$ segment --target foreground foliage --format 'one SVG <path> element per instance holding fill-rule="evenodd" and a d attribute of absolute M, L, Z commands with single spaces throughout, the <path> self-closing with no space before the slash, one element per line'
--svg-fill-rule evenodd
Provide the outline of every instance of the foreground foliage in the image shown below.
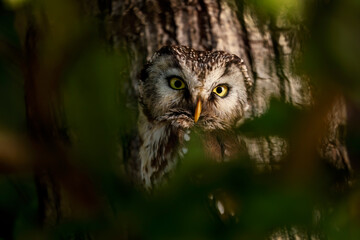
<path fill-rule="evenodd" d="M 127 180 L 121 158 L 121 145 L 136 126 L 136 114 L 127 95 L 129 63 L 126 51 L 112 53 L 94 28 L 99 23 L 92 19 L 85 19 L 69 1 L 7 1 L 1 2 L 0 14 L 0 239 L 59 239 L 91 237 L 101 239 L 121 238 L 162 239 L 174 238 L 185 239 L 261 239 L 284 228 L 290 231 L 296 226 L 320 238 L 339 239 L 360 239 L 360 189 L 358 181 L 360 131 L 359 127 L 360 69 L 357 65 L 359 34 L 360 4 L 356 1 L 314 1 L 305 5 L 290 4 L 290 9 L 302 16 L 309 37 L 304 37 L 304 54 L 299 62 L 299 72 L 310 77 L 316 90 L 315 105 L 305 110 L 296 108 L 275 100 L 264 116 L 245 123 L 238 131 L 253 137 L 281 136 L 290 140 L 290 149 L 286 159 L 271 171 L 260 171 L 244 155 L 235 161 L 219 164 L 208 161 L 199 147 L 201 141 L 195 132 L 189 145 L 189 152 L 171 181 L 154 192 L 152 197 L 133 187 Z M 348 180 L 346 173 L 324 163 L 316 153 L 316 145 L 319 127 L 335 97 L 344 96 L 348 109 L 348 126 L 344 126 L 345 138 L 354 175 Z M 43 168 L 49 169 L 63 190 L 67 204 L 54 207 L 64 209 L 64 215 L 55 217 L 46 223 L 49 227 L 43 228 L 44 209 L 41 192 L 37 186 Z M 253 1 L 253 5 L 265 19 L 279 13 L 277 8 L 296 1 L 273 1 L 264 5 L 264 1 Z M 38 78 L 42 91 L 31 94 L 32 86 L 28 84 L 31 77 Z M 55 119 L 60 119 L 67 124 L 54 132 Z M 218 201 L 225 206 L 225 214 L 219 214 Z M 37 108 L 28 108 L 31 101 L 38 102 Z M 27 46 L 35 42 L 39 43 L 35 49 Z M 27 29 L 34 27 L 32 35 L 27 35 Z M 58 108 L 52 108 L 59 105 L 58 98 L 64 103 Z M 40 135 L 31 129 L 42 129 Z M 37 114 L 41 117 L 33 118 Z"/>

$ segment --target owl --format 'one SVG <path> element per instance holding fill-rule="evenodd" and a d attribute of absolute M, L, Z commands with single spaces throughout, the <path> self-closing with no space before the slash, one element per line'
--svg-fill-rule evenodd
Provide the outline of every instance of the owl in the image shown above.
<path fill-rule="evenodd" d="M 251 80 L 248 74 L 246 66 L 243 60 L 235 55 L 220 51 L 198 51 L 186 46 L 165 46 L 156 52 L 141 72 L 138 83 L 138 105 L 139 109 L 138 124 L 138 134 L 135 141 L 133 141 L 131 160 L 128 165 L 134 178 L 147 189 L 151 189 L 160 183 L 172 173 L 180 158 L 188 150 L 182 146 L 190 139 L 189 133 L 191 129 L 195 128 L 204 135 L 204 146 L 209 155 L 219 161 L 229 157 L 238 150 L 238 139 L 233 130 L 236 125 L 241 122 L 249 105 L 250 97 Z"/>

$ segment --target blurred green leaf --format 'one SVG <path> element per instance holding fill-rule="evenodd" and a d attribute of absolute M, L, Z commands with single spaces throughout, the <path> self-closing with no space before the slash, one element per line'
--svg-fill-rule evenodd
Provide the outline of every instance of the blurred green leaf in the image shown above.
<path fill-rule="evenodd" d="M 272 99 L 268 110 L 264 114 L 259 117 L 245 121 L 241 126 L 237 129 L 239 133 L 254 137 L 269 136 L 273 135 L 283 137 L 288 137 L 292 132 L 306 112 L 305 110 L 302 110 L 295 106 L 288 103 L 285 103 L 275 99 Z"/>

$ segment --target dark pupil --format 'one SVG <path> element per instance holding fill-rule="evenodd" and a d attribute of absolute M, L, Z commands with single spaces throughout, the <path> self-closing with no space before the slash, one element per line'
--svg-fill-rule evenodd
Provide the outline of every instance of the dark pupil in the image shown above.
<path fill-rule="evenodd" d="M 180 88 L 182 86 L 182 82 L 178 80 L 177 79 L 174 83 L 174 85 L 176 88 Z"/>
<path fill-rule="evenodd" d="M 222 87 L 218 87 L 216 90 L 217 93 L 220 94 L 221 94 L 223 90 Z"/>

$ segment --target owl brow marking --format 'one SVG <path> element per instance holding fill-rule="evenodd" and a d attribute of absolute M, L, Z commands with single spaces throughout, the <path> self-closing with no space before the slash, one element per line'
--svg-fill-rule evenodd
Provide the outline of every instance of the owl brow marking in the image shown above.
<path fill-rule="evenodd" d="M 230 74 L 231 73 L 230 68 L 230 66 L 228 66 L 232 64 L 227 64 L 226 63 L 225 69 L 223 73 L 220 77 L 221 78 Z"/>
<path fill-rule="evenodd" d="M 229 64 L 227 64 L 223 73 L 218 79 L 211 84 L 211 88 L 210 86 L 211 91 L 218 86 L 222 85 L 226 85 L 229 89 L 231 87 L 228 84 L 224 83 L 218 83 L 220 82 L 219 80 L 225 76 L 231 75 L 232 71 L 229 70 Z"/>
<path fill-rule="evenodd" d="M 178 78 L 183 81 L 184 81 L 185 84 L 185 82 L 182 77 L 181 77 L 177 75 L 170 75 L 165 78 L 168 80 L 169 80 L 173 78 Z"/>

